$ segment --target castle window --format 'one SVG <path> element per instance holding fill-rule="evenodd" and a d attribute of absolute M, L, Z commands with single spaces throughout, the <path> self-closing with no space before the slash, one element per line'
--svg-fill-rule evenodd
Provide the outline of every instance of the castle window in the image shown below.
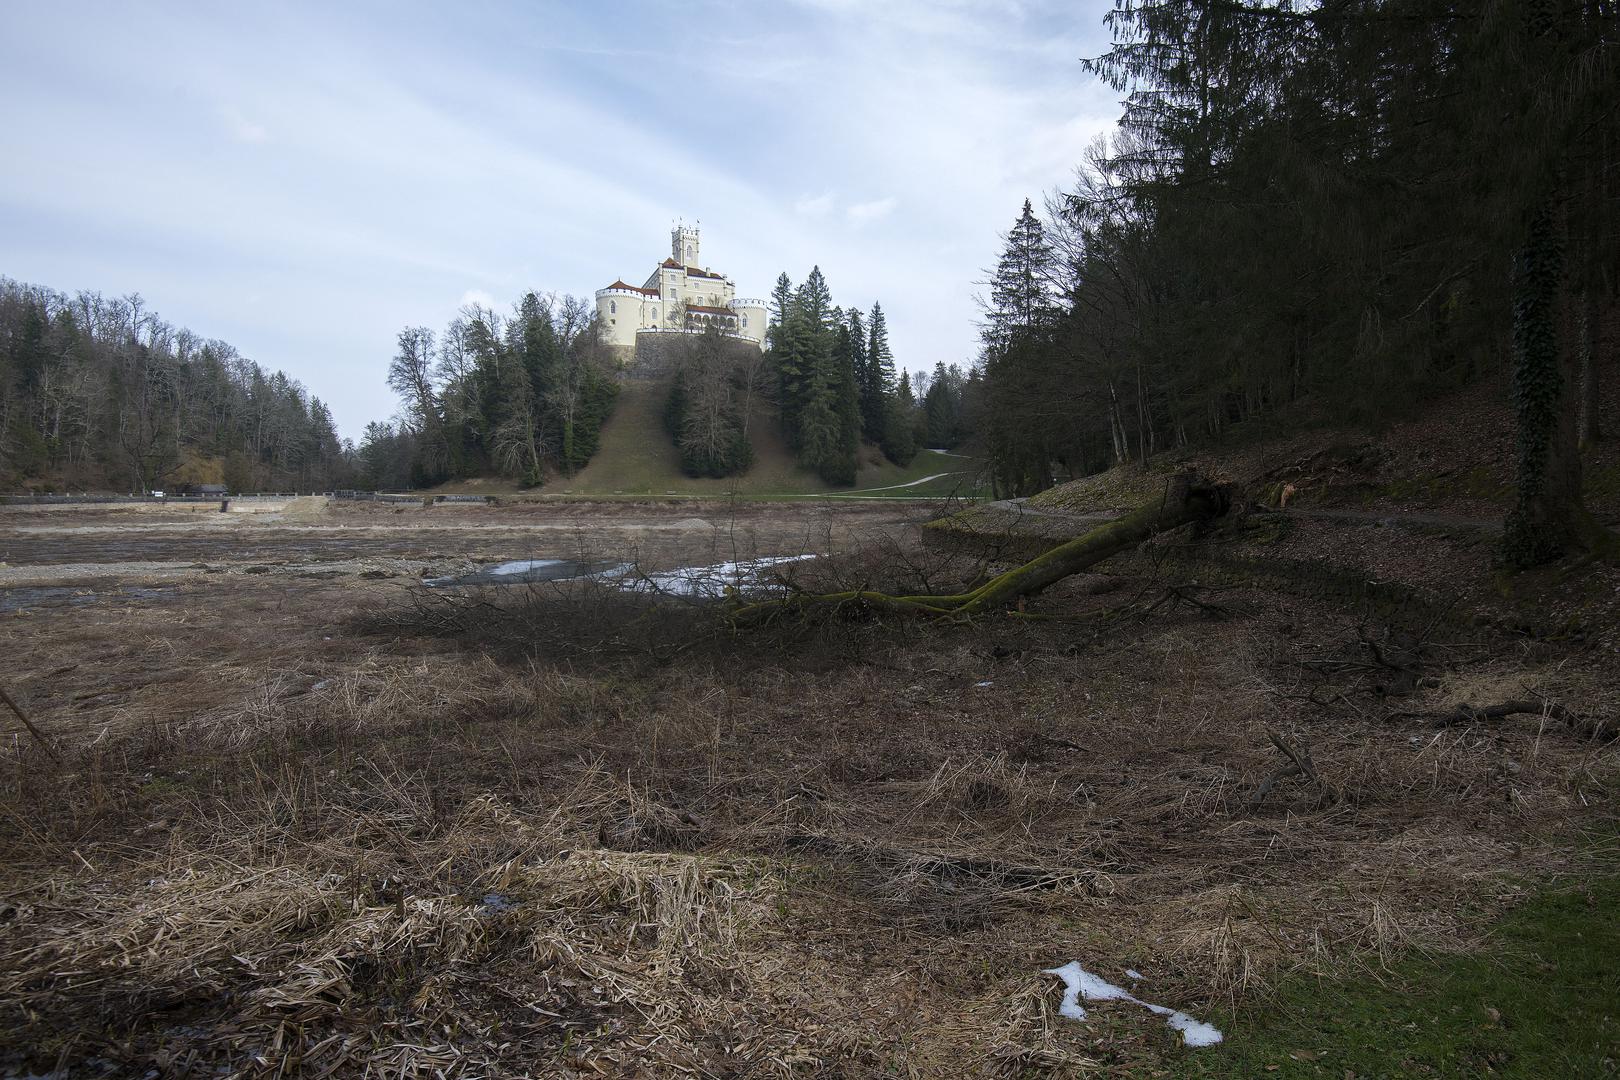
<path fill-rule="evenodd" d="M 610 300 L 610 314 L 616 314 L 616 301 Z"/>

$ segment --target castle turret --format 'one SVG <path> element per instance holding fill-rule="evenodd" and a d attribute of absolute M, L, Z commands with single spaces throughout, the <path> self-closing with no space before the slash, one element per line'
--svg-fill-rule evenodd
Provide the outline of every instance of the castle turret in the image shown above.
<path fill-rule="evenodd" d="M 699 231 L 697 227 L 688 227 L 678 224 L 672 231 L 672 259 L 683 266 L 701 267 L 700 252 Z"/>
<path fill-rule="evenodd" d="M 769 311 L 765 300 L 737 298 L 730 301 L 727 306 L 737 315 L 737 321 L 734 331 L 737 335 L 763 345 L 769 320 Z"/>

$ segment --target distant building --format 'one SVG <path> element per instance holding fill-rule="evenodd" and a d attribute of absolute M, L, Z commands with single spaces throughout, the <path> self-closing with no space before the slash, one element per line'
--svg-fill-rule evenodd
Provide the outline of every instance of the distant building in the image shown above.
<path fill-rule="evenodd" d="M 634 355 L 643 336 L 668 333 L 699 333 L 716 324 L 726 334 L 763 345 L 769 312 L 765 301 L 737 298 L 733 280 L 706 268 L 701 269 L 699 229 L 677 225 L 671 232 L 671 256 L 658 265 L 639 288 L 620 279 L 596 292 L 597 309 L 607 341 L 626 359 Z"/>

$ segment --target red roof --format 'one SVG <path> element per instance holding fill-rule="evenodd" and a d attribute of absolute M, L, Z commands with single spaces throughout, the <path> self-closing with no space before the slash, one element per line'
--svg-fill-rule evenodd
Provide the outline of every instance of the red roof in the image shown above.
<path fill-rule="evenodd" d="M 689 312 L 694 312 L 714 314 L 721 314 L 735 316 L 736 313 L 729 308 L 705 306 L 692 304 L 688 304 L 685 310 Z"/>
<path fill-rule="evenodd" d="M 685 266 L 671 258 L 667 258 L 659 265 L 663 268 L 682 269 L 690 276 L 709 278 L 723 280 L 723 275 L 717 274 L 690 266 Z"/>
<path fill-rule="evenodd" d="M 620 279 L 607 286 L 608 289 L 618 289 L 636 292 L 654 296 L 659 296 L 658 291 L 654 289 L 638 287 L 630 285 Z"/>

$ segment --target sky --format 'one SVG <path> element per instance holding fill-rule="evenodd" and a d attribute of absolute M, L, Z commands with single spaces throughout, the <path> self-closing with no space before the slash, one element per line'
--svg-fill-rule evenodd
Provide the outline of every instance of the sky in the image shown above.
<path fill-rule="evenodd" d="M 0 3 L 0 275 L 68 292 L 137 293 L 168 322 L 229 343 L 265 368 L 285 370 L 329 404 L 345 437 L 396 411 L 383 377 L 403 326 L 443 327 L 470 300 L 505 310 L 528 289 L 589 295 L 619 277 L 638 285 L 667 253 L 674 221 L 701 223 L 703 263 L 733 278 L 740 296 L 765 298 L 783 270 L 796 282 L 819 264 L 839 305 L 884 307 L 898 364 L 913 370 L 974 359 L 980 286 L 1024 200 L 1067 186 L 1087 146 L 1118 117 L 1118 94 L 1083 73 L 1078 60 L 1106 50 L 1105 0 L 816 0 L 649 2 L 152 4 L 146 3 Z"/>

